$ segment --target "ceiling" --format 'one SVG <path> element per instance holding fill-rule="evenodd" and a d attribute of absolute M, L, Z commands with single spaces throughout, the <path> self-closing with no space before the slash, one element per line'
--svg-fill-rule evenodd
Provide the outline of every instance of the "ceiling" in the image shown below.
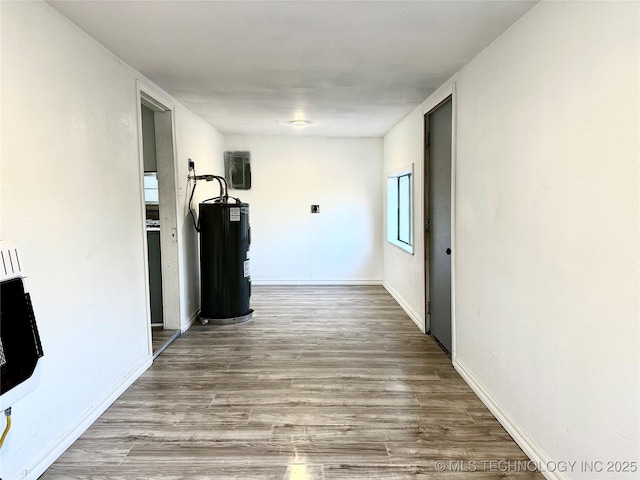
<path fill-rule="evenodd" d="M 534 5 L 532 1 L 296 1 L 68 1 L 50 0 L 49 4 L 126 62 L 142 73 L 223 133 L 338 136 L 343 137 L 381 136 Z M 307 127 L 297 130 L 289 122 L 299 118 L 311 121 Z"/>

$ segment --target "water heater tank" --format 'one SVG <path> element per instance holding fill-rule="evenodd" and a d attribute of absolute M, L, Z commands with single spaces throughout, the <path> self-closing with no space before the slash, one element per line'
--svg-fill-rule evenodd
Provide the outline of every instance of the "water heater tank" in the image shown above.
<path fill-rule="evenodd" d="M 199 317 L 202 323 L 227 324 L 244 322 L 251 319 L 253 310 L 250 309 L 249 303 L 251 292 L 251 283 L 249 267 L 250 230 L 249 221 L 249 205 L 245 203 L 212 203 L 204 202 L 199 204 L 201 306 Z"/>

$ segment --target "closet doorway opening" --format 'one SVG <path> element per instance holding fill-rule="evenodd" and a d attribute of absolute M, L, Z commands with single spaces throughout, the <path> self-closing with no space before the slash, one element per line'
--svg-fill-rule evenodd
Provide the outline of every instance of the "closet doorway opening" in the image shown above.
<path fill-rule="evenodd" d="M 178 263 L 177 214 L 177 195 L 174 146 L 173 113 L 172 108 L 155 99 L 150 93 L 140 90 L 140 120 L 142 151 L 145 231 L 147 292 L 149 318 L 150 346 L 154 359 L 181 333 L 180 296 L 180 289 Z"/>

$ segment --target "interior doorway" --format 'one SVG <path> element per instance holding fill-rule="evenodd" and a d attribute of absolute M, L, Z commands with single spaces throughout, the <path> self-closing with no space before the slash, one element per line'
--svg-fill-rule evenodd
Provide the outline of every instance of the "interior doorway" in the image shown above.
<path fill-rule="evenodd" d="M 172 109 L 145 92 L 140 90 L 140 120 L 142 151 L 146 248 L 148 307 L 150 322 L 150 346 L 154 358 L 158 355 L 180 334 L 181 328 L 179 271 L 178 272 L 177 200 Z"/>
<path fill-rule="evenodd" d="M 425 296 L 427 303 L 428 331 L 440 344 L 447 353 L 452 354 L 452 320 L 451 261 L 452 251 L 451 230 L 452 208 L 451 200 L 452 170 L 452 97 L 449 96 L 425 115 L 425 210 L 425 257 L 427 264 L 425 268 Z"/>

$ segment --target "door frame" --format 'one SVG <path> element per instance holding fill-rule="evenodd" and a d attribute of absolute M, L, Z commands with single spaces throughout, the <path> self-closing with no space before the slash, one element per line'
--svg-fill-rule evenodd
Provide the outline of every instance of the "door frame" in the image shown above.
<path fill-rule="evenodd" d="M 180 252 L 180 239 L 178 232 L 179 207 L 177 162 L 175 104 L 171 99 L 139 80 L 136 80 L 136 108 L 137 112 L 139 172 L 141 193 L 140 198 L 140 205 L 142 216 L 144 272 L 145 303 L 149 353 L 153 355 L 152 346 L 148 253 L 148 246 L 145 222 L 146 212 L 144 197 L 144 164 L 142 134 L 142 112 L 141 107 L 143 103 L 156 112 L 167 112 L 170 116 L 170 122 L 154 115 L 154 128 L 171 128 L 170 146 L 163 145 L 162 150 L 172 152 L 162 160 L 158 155 L 158 177 L 161 167 L 165 176 L 165 189 L 159 191 L 161 220 L 160 224 L 162 281 L 163 295 L 163 329 L 182 329 L 183 322 L 181 309 L 182 295 L 182 286 L 180 280 L 181 261 Z M 156 134 L 156 146 L 167 139 L 159 139 Z"/>
<path fill-rule="evenodd" d="M 452 247 L 451 264 L 451 320 L 452 338 L 451 351 L 452 361 L 456 358 L 456 271 L 456 260 L 457 256 L 456 237 L 456 162 L 457 155 L 456 146 L 457 131 L 456 127 L 457 121 L 457 98 L 455 81 L 449 81 L 442 86 L 421 104 L 422 116 L 423 174 L 420 180 L 422 183 L 423 205 L 422 225 L 423 231 L 423 244 L 424 260 L 421 265 L 423 282 L 424 306 L 425 315 L 424 322 L 424 332 L 430 331 L 430 317 L 428 313 L 429 291 L 429 270 L 426 265 L 429 260 L 429 235 L 426 231 L 426 220 L 429 215 L 429 193 L 428 172 L 429 168 L 426 150 L 426 139 L 425 135 L 426 127 L 426 115 L 437 107 L 449 97 L 451 97 L 452 106 L 451 151 L 451 243 Z"/>

